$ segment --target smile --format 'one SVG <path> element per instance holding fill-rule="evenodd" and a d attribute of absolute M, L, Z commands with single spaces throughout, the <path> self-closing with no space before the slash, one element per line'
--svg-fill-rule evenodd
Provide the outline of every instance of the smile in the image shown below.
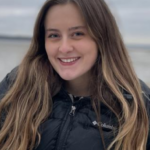
<path fill-rule="evenodd" d="M 76 61 L 76 60 L 80 58 L 78 57 L 76 58 L 64 59 L 58 59 L 61 61 L 65 63 L 68 63 Z"/>
<path fill-rule="evenodd" d="M 75 57 L 73 58 L 59 58 L 59 61 L 61 65 L 66 66 L 71 66 L 77 63 L 80 58 L 81 57 Z"/>

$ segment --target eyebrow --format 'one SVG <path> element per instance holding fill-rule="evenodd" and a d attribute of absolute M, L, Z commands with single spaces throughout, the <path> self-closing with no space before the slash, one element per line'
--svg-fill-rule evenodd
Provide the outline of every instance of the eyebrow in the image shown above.
<path fill-rule="evenodd" d="M 87 27 L 83 26 L 77 26 L 69 28 L 69 31 L 74 30 L 80 29 L 81 28 L 85 29 Z M 59 32 L 59 30 L 58 29 L 50 28 L 45 30 L 48 31 L 52 31 Z"/>

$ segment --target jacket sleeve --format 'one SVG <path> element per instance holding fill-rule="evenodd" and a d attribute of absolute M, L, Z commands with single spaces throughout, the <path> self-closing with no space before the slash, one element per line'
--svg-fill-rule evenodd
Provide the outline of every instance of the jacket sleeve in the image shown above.
<path fill-rule="evenodd" d="M 145 103 L 148 116 L 149 120 L 149 133 L 147 142 L 147 146 L 146 150 L 150 150 L 150 89 L 144 82 L 140 80 L 142 90 L 143 94 L 143 96 Z"/>
<path fill-rule="evenodd" d="M 16 78 L 18 67 L 14 68 L 11 72 L 7 74 L 5 78 L 0 82 L 0 101 L 2 99 L 10 88 L 14 82 Z"/>

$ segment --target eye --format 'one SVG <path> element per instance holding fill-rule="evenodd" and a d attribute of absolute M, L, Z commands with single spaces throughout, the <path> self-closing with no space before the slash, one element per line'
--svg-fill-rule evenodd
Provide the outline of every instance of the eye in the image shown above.
<path fill-rule="evenodd" d="M 77 36 L 83 36 L 85 34 L 81 32 L 76 32 L 72 34 L 74 35 L 73 36 L 79 37 Z"/>
<path fill-rule="evenodd" d="M 52 34 L 48 35 L 48 38 L 58 38 L 60 36 L 57 34 Z"/>

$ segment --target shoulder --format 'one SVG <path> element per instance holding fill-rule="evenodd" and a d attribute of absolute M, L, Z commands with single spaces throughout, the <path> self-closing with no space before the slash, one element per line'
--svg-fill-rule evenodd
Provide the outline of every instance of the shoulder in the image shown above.
<path fill-rule="evenodd" d="M 149 117 L 150 115 L 150 89 L 141 79 L 140 82 L 141 87 L 142 91 L 142 95 L 146 106 L 146 108 L 148 112 Z"/>
<path fill-rule="evenodd" d="M 140 79 L 140 83 L 142 91 L 143 92 L 146 94 L 150 95 L 150 88 L 141 80 Z"/>
<path fill-rule="evenodd" d="M 6 94 L 9 90 L 11 86 L 12 86 L 15 81 L 17 75 L 18 67 L 15 67 L 11 72 L 7 74 L 5 78 L 0 82 L 0 102 L 1 100 Z M 0 125 L 0 129 L 1 129 L 3 124 L 6 117 L 6 112 L 4 111 L 2 111 L 0 115 L 1 115 Z"/>
<path fill-rule="evenodd" d="M 144 82 L 140 80 L 140 82 L 142 90 L 143 96 L 145 103 L 148 116 L 149 120 L 149 130 L 147 143 L 146 148 L 146 150 L 149 150 L 150 148 L 150 89 Z"/>
<path fill-rule="evenodd" d="M 142 94 L 146 107 L 148 114 L 150 120 L 150 89 L 141 79 L 140 81 L 141 88 L 142 90 Z"/>
<path fill-rule="evenodd" d="M 0 82 L 0 99 L 4 96 L 9 89 L 11 87 L 15 80 L 17 75 L 18 67 L 15 67 L 11 72 L 7 74 L 5 78 Z"/>

